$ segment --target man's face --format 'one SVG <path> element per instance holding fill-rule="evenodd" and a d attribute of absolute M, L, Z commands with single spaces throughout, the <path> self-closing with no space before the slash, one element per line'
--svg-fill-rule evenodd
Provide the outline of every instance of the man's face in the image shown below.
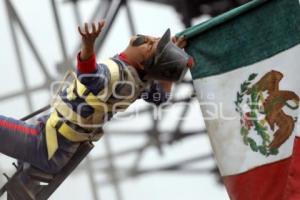
<path fill-rule="evenodd" d="M 134 35 L 136 36 L 132 36 L 130 42 L 130 46 L 136 48 L 137 52 L 137 53 L 141 55 L 143 60 L 146 60 L 152 57 L 154 54 L 156 50 L 160 38 L 156 37 L 141 35 Z"/>

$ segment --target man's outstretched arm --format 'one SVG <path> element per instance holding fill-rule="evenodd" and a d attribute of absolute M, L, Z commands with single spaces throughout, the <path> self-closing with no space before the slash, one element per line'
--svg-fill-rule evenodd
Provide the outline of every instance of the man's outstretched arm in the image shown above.
<path fill-rule="evenodd" d="M 91 24 L 92 29 L 90 32 L 88 23 L 85 23 L 84 27 L 83 29 L 78 26 L 78 30 L 80 34 L 82 37 L 82 44 L 81 51 L 78 55 L 77 60 L 77 65 L 78 69 L 81 74 L 92 73 L 96 71 L 96 58 L 94 50 L 95 41 L 100 34 L 103 27 L 104 27 L 105 21 L 99 21 L 97 25 L 94 23 Z"/>
<path fill-rule="evenodd" d="M 78 75 L 77 73 L 79 79 L 92 93 L 97 94 L 107 85 L 109 76 L 109 71 L 106 66 L 101 64 L 97 64 L 96 59 L 94 48 L 95 42 L 100 34 L 103 27 L 105 23 L 104 21 L 97 22 L 97 26 L 94 22 L 90 26 L 86 22 L 83 28 L 78 27 L 78 31 L 82 38 L 82 43 L 81 50 L 77 56 L 77 63 Z M 90 32 L 89 27 L 91 27 L 91 31 Z"/>

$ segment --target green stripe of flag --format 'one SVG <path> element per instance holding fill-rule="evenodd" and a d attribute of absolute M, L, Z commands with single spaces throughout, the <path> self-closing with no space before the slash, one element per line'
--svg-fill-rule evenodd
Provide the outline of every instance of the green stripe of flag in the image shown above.
<path fill-rule="evenodd" d="M 196 66 L 192 71 L 193 80 L 194 79 L 220 74 L 242 67 L 252 64 L 270 57 L 276 54 L 292 47 L 300 43 L 300 9 L 299 0 L 268 0 L 270 1 L 257 0 L 247 4 L 206 22 L 188 29 L 177 35 L 184 35 L 188 39 L 189 45 L 186 51 L 195 58 Z"/>
<path fill-rule="evenodd" d="M 183 35 L 187 38 L 190 38 L 195 36 L 200 33 L 202 33 L 210 29 L 234 18 L 248 11 L 261 5 L 261 4 L 266 2 L 268 0 L 254 0 L 250 2 L 228 12 L 211 19 L 201 24 L 197 25 L 193 27 L 188 28 L 182 32 L 177 35 Z"/>

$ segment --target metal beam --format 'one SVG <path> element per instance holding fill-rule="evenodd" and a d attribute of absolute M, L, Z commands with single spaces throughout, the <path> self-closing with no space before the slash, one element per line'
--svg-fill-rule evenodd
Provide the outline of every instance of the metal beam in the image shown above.
<path fill-rule="evenodd" d="M 118 181 L 118 177 L 116 173 L 117 172 L 116 169 L 114 162 L 114 158 L 112 153 L 112 149 L 110 139 L 110 135 L 109 134 L 105 134 L 103 138 L 105 147 L 109 165 L 109 169 L 108 172 L 110 179 L 110 181 L 114 189 L 116 196 L 116 200 L 121 200 L 123 199 L 120 186 L 120 182 Z"/>
<path fill-rule="evenodd" d="M 26 94 L 26 91 L 22 90 L 19 91 L 11 92 L 5 95 L 0 96 L 0 101 L 4 101 L 14 98 L 22 96 Z M 27 93 L 31 94 L 33 93 L 41 90 L 45 90 L 49 88 L 48 85 L 44 84 L 30 88 L 28 88 Z"/>
<path fill-rule="evenodd" d="M 17 23 L 28 44 L 30 48 L 42 71 L 46 79 L 46 82 L 49 82 L 53 80 L 48 72 L 48 71 L 35 45 L 29 34 L 22 21 L 12 4 L 11 2 L 12 1 L 6 0 L 7 10 L 9 10 L 10 14 L 13 18 L 15 23 Z M 19 48 L 18 45 L 17 48 Z"/>
<path fill-rule="evenodd" d="M 60 49 L 63 57 L 63 61 L 65 66 L 67 69 L 71 69 L 71 63 L 69 62 L 67 50 L 65 43 L 65 39 L 64 38 L 61 24 L 58 11 L 55 0 L 51 0 L 51 6 L 55 21 L 56 28 L 58 36 Z"/>
<path fill-rule="evenodd" d="M 31 112 L 33 111 L 33 106 L 30 94 L 29 93 L 29 89 L 28 82 L 25 71 L 24 66 L 22 55 L 20 50 L 18 41 L 15 28 L 14 27 L 14 20 L 17 20 L 16 15 L 14 12 L 13 6 L 12 6 L 10 1 L 8 0 L 5 1 L 5 2 L 7 10 L 8 11 L 7 14 L 9 22 L 12 39 L 13 39 L 14 47 L 17 59 L 19 71 L 21 78 L 23 88 L 26 100 L 27 105 L 30 113 Z"/>
<path fill-rule="evenodd" d="M 94 174 L 95 172 L 93 168 L 92 162 L 90 158 L 90 156 L 87 156 L 85 160 L 86 169 L 89 180 L 90 186 L 91 187 L 93 200 L 100 200 L 100 198 L 98 194 L 99 187 L 98 189 L 97 185 L 98 185 L 95 179 Z"/>

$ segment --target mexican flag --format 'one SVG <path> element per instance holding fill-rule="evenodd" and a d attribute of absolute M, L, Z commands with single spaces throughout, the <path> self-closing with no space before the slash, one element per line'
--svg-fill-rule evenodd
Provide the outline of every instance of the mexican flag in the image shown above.
<path fill-rule="evenodd" d="M 300 86 L 300 9 L 299 0 L 253 0 L 253 1 L 229 12 L 186 30 L 179 34 L 185 36 L 188 40 L 189 45 L 187 51 L 195 60 L 196 65 L 191 71 L 194 85 L 218 166 L 231 200 L 300 200 L 300 129 L 299 108 Z"/>

